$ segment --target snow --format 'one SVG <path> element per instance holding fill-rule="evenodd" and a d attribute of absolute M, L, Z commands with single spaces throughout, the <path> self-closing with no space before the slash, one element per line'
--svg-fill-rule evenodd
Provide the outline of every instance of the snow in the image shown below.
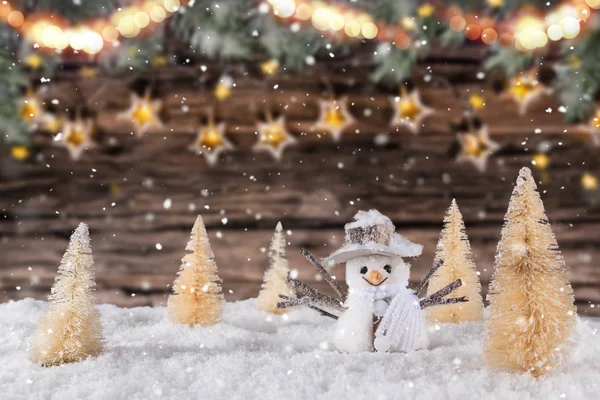
<path fill-rule="evenodd" d="M 28 343 L 36 322 L 45 306 L 44 302 L 28 299 L 0 305 L 0 397 L 10 399 L 173 399 L 313 399 L 328 398 L 377 399 L 535 399 L 593 399 L 600 393 L 600 333 L 600 319 L 581 319 L 574 339 L 576 343 L 572 356 L 561 368 L 550 375 L 537 380 L 528 375 L 491 372 L 483 367 L 481 357 L 481 323 L 469 323 L 431 327 L 431 349 L 406 355 L 371 353 L 344 355 L 334 350 L 330 342 L 333 334 L 333 321 L 306 309 L 296 310 L 284 317 L 269 316 L 255 309 L 255 299 L 226 304 L 223 323 L 210 328 L 192 328 L 168 323 L 165 308 L 146 308 L 123 309 L 110 305 L 100 306 L 107 344 L 101 357 L 59 367 L 43 368 L 28 360 Z"/>

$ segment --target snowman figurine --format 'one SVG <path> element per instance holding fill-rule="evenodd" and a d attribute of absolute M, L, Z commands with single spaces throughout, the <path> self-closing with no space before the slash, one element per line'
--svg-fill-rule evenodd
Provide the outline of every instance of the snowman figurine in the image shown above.
<path fill-rule="evenodd" d="M 391 220 L 376 210 L 358 212 L 351 223 L 345 225 L 346 240 L 344 245 L 324 260 L 329 265 L 345 263 L 347 292 L 316 258 L 305 249 L 301 252 L 315 267 L 336 293 L 337 297 L 329 296 L 290 276 L 286 280 L 288 287 L 294 292 L 295 298 L 280 293 L 281 300 L 277 307 L 282 309 L 299 306 L 308 306 L 324 315 L 337 320 L 333 340 L 335 347 L 342 353 L 355 353 L 368 351 L 391 352 L 407 352 L 427 348 L 429 344 L 427 328 L 423 311 L 426 307 L 439 306 L 469 301 L 466 297 L 446 297 L 462 285 L 460 278 L 427 297 L 421 299 L 416 296 L 427 284 L 430 279 L 443 263 L 443 259 L 436 262 L 414 291 L 408 288 L 410 265 L 403 260 L 407 257 L 418 257 L 422 252 L 422 246 L 414 243 L 397 233 Z"/>
<path fill-rule="evenodd" d="M 340 352 L 353 353 L 377 350 L 383 352 L 409 351 L 428 348 L 429 343 L 426 322 L 417 297 L 412 290 L 407 288 L 411 266 L 404 261 L 402 257 L 418 257 L 422 251 L 422 246 L 411 242 L 395 232 L 395 227 L 390 219 L 376 210 L 358 212 L 353 221 L 345 226 L 346 244 L 324 260 L 328 264 L 346 263 L 346 282 L 349 288 L 344 306 L 346 310 L 338 319 L 335 329 L 333 343 Z"/>

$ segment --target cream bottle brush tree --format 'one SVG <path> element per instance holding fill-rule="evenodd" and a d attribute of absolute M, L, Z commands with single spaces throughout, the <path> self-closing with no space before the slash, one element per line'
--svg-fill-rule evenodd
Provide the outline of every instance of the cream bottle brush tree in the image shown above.
<path fill-rule="evenodd" d="M 39 321 L 31 342 L 31 360 L 45 366 L 51 366 L 80 361 L 91 356 L 98 356 L 102 351 L 103 347 L 102 330 L 99 312 L 97 308 L 97 301 L 94 294 L 95 288 L 93 260 L 87 224 L 81 223 L 72 235 L 67 249 L 59 266 L 58 274 L 52 287 L 49 299 L 50 304 Z"/>
<path fill-rule="evenodd" d="M 223 295 L 217 267 L 202 217 L 199 215 L 192 229 L 191 237 L 186 247 L 186 254 L 183 258 L 178 276 L 173 285 L 173 294 L 169 296 L 167 310 L 169 319 L 173 322 L 182 324 L 208 326 L 214 325 L 220 321 L 222 313 Z"/>
<path fill-rule="evenodd" d="M 433 307 L 426 310 L 427 317 L 430 322 L 455 323 L 482 320 L 483 306 L 481 291 L 481 286 L 474 261 L 469 240 L 466 234 L 462 215 L 455 200 L 453 200 L 444 219 L 444 226 L 437 245 L 437 251 L 435 257 L 435 261 L 444 260 L 443 264 L 432 277 L 428 285 L 428 294 L 432 294 L 458 279 L 464 284 L 452 294 L 456 297 L 465 297 L 470 301 L 448 305 L 444 307 Z"/>
<path fill-rule="evenodd" d="M 528 168 L 522 168 L 511 198 L 495 260 L 495 269 L 488 298 L 490 302 L 490 314 L 485 326 L 484 355 L 489 367 L 515 371 L 528 371 L 535 376 L 543 375 L 556 367 L 569 348 L 567 342 L 575 327 L 576 313 L 572 288 L 567 279 L 565 264 L 547 217 L 535 182 Z"/>
<path fill-rule="evenodd" d="M 257 299 L 257 306 L 259 309 L 269 313 L 282 314 L 288 310 L 279 308 L 276 306 L 281 300 L 280 295 L 284 295 L 291 298 L 295 297 L 294 292 L 288 287 L 286 282 L 290 272 L 285 254 L 286 244 L 285 236 L 282 230 L 281 221 L 277 225 L 270 245 L 269 254 L 270 265 L 265 272 L 262 287 Z"/>

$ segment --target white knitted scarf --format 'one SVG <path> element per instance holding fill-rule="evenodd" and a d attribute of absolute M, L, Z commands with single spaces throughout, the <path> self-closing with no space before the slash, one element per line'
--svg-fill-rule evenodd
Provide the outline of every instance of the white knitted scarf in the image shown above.
<path fill-rule="evenodd" d="M 391 348 L 405 352 L 409 352 L 415 350 L 418 344 L 418 340 L 426 326 L 424 315 L 420 307 L 419 300 L 413 290 L 407 288 L 408 282 L 404 282 L 401 284 L 385 285 L 361 289 L 350 289 L 349 294 L 362 299 L 373 301 L 391 299 L 382 319 L 375 334 L 376 339 L 385 336 Z"/>
<path fill-rule="evenodd" d="M 413 290 L 403 287 L 394 297 L 388 307 L 375 333 L 375 337 L 378 338 L 385 336 L 389 343 L 391 348 L 405 352 L 409 352 L 417 349 L 419 338 L 426 328 L 427 329 L 423 311 L 421 309 L 419 300 Z"/>

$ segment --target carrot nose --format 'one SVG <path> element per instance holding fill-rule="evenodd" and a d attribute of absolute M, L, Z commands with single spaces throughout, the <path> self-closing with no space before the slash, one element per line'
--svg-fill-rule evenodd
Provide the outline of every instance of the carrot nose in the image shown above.
<path fill-rule="evenodd" d="M 379 271 L 373 270 L 375 271 L 371 271 L 369 275 L 370 281 L 373 283 L 379 283 L 381 280 L 383 276 Z"/>

